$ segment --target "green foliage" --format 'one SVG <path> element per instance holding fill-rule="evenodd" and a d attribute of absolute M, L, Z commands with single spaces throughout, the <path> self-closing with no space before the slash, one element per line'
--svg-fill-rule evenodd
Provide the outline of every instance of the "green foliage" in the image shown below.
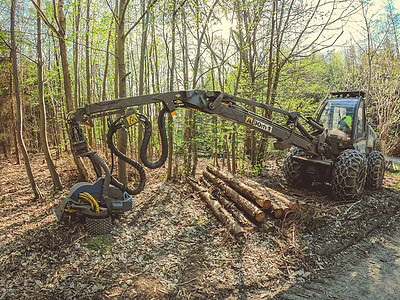
<path fill-rule="evenodd" d="M 82 241 L 82 246 L 86 248 L 100 252 L 101 254 L 105 254 L 109 251 L 110 251 L 115 242 L 114 238 L 109 234 L 103 234 L 105 235 L 100 235 L 93 237 L 90 238 L 83 242 Z"/>

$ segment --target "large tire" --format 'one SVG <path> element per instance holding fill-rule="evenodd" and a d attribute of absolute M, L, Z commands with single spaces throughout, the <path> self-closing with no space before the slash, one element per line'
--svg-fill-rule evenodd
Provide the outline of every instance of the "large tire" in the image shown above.
<path fill-rule="evenodd" d="M 385 159 L 383 153 L 378 151 L 373 151 L 367 155 L 367 168 L 366 187 L 369 189 L 373 190 L 377 190 L 381 188 L 384 176 L 385 166 Z"/>
<path fill-rule="evenodd" d="M 306 168 L 305 164 L 292 157 L 295 156 L 305 156 L 304 152 L 299 148 L 293 146 L 289 151 L 284 161 L 283 166 L 283 173 L 288 185 L 295 187 L 301 187 L 310 185 L 312 181 L 309 174 L 306 173 Z"/>
<path fill-rule="evenodd" d="M 333 168 L 332 177 L 332 195 L 335 200 L 343 200 L 354 199 L 360 196 L 364 189 L 366 179 L 367 167 L 367 163 L 365 154 L 352 149 L 349 149 L 344 151 L 338 156 Z"/>

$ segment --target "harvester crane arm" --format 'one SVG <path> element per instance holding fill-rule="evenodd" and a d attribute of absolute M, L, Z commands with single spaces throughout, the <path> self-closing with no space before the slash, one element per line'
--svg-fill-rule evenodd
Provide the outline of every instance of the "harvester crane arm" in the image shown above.
<path fill-rule="evenodd" d="M 250 127 L 277 139 L 275 146 L 276 149 L 282 150 L 294 145 L 311 154 L 318 154 L 323 151 L 323 147 L 326 137 L 326 132 L 322 126 L 310 118 L 304 118 L 297 112 L 291 112 L 262 103 L 247 99 L 234 96 L 221 92 L 194 90 L 188 91 L 179 91 L 123 98 L 88 104 L 81 108 L 79 108 L 69 116 L 70 123 L 78 122 L 91 124 L 90 119 L 115 113 L 134 106 L 145 105 L 153 103 L 164 103 L 165 111 L 174 114 L 176 108 L 187 108 L 214 115 Z M 275 112 L 283 115 L 287 117 L 287 125 L 282 125 L 277 123 L 263 116 L 250 111 L 243 107 L 237 104 L 238 102 L 249 105 L 260 107 L 271 112 Z M 300 119 L 309 124 L 313 130 L 312 134 L 301 124 Z M 294 126 L 289 126 L 290 122 Z"/>

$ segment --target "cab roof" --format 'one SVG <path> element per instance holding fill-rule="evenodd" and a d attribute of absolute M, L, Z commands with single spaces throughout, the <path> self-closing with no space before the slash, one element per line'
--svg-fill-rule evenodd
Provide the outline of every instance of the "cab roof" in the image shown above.
<path fill-rule="evenodd" d="M 336 96 L 338 98 L 351 98 L 360 97 L 364 97 L 365 93 L 366 92 L 360 91 L 344 91 L 340 92 L 331 92 L 329 93 L 333 96 Z"/>

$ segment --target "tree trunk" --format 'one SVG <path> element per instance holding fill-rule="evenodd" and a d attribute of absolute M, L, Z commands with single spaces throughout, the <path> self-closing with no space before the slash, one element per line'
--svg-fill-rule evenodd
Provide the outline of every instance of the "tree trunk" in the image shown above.
<path fill-rule="evenodd" d="M 108 71 L 109 63 L 109 53 L 111 34 L 111 28 L 108 35 L 107 46 L 106 55 L 106 59 L 104 68 L 104 72 L 102 84 L 102 101 L 105 101 L 107 97 L 106 92 L 107 75 Z M 102 118 L 102 144 L 104 153 L 107 154 L 106 132 L 106 127 L 107 123 L 104 115 Z"/>
<path fill-rule="evenodd" d="M 12 0 L 11 5 L 11 46 L 12 60 L 13 78 L 17 110 L 17 129 L 18 135 L 17 135 L 20 147 L 24 158 L 24 162 L 27 174 L 33 191 L 36 199 L 42 200 L 43 196 L 35 182 L 31 167 L 29 158 L 23 137 L 23 126 L 22 105 L 20 95 L 18 77 L 17 54 L 16 48 L 15 33 L 15 12 L 17 4 L 17 0 Z"/>
<path fill-rule="evenodd" d="M 76 11 L 75 12 L 75 26 L 73 27 L 74 33 L 73 31 L 74 37 L 74 50 L 73 48 L 74 54 L 74 81 L 75 85 L 74 92 L 74 103 L 76 108 L 79 107 L 79 103 L 78 99 L 79 93 L 80 80 L 79 75 L 79 67 L 80 69 L 79 61 L 80 63 L 79 56 L 79 36 L 80 28 L 81 6 L 81 0 L 78 0 L 77 4 L 73 8 L 78 10 Z"/>
<path fill-rule="evenodd" d="M 226 160 L 226 163 L 228 171 L 231 172 L 230 154 L 230 152 L 228 142 L 227 131 L 225 127 L 225 120 L 222 120 L 222 126 L 223 138 L 224 152 L 224 156 Z"/>
<path fill-rule="evenodd" d="M 125 54 L 125 38 L 126 38 L 124 30 L 125 30 L 125 9 L 128 4 L 129 0 L 120 0 L 118 12 L 118 18 L 119 22 L 118 24 L 117 39 L 116 56 L 118 63 L 118 97 L 126 97 L 126 77 Z M 127 149 L 127 132 L 124 130 L 119 130 L 117 133 L 117 144 L 118 150 L 125 154 Z M 118 158 L 118 179 L 122 184 L 127 184 L 126 163 L 122 159 Z"/>
<path fill-rule="evenodd" d="M 176 12 L 175 14 L 176 6 L 176 2 L 177 1 L 173 0 L 172 16 L 171 25 L 171 37 L 172 41 L 171 52 L 171 63 L 169 73 L 170 73 L 169 80 L 169 90 L 172 91 L 174 90 L 174 76 L 176 60 L 175 54 L 175 50 L 176 20 Z M 169 113 L 168 120 L 168 138 L 169 142 L 168 147 L 168 165 L 166 177 L 166 180 L 172 180 L 173 152 L 173 118 Z"/>
<path fill-rule="evenodd" d="M 41 37 L 42 28 L 41 19 L 38 13 L 37 20 L 37 45 L 38 65 L 37 63 L 38 71 L 38 90 L 40 117 L 40 136 L 42 148 L 48 168 L 50 172 L 53 184 L 55 190 L 62 189 L 62 187 L 59 176 L 57 172 L 51 156 L 48 144 L 47 133 L 46 115 L 45 106 L 44 94 L 43 73 L 43 68 L 42 45 Z M 41 0 L 38 0 L 38 6 L 41 7 Z"/>
<path fill-rule="evenodd" d="M 16 123 L 18 122 L 15 122 L 12 127 L 13 127 L 14 146 L 15 148 L 16 164 L 20 165 L 19 164 L 21 163 L 20 158 L 18 143 L 18 133 Z M 14 86 L 13 85 L 13 73 L 11 69 L 10 76 L 10 98 L 12 99 L 14 91 L 13 93 Z M 11 114 L 13 119 L 16 120 L 16 117 L 14 113 L 14 105 L 12 100 L 11 102 Z M 11 57 L 12 60 L 12 53 L 10 53 Z"/>
<path fill-rule="evenodd" d="M 91 71 L 90 60 L 89 41 L 89 37 L 90 23 L 89 25 L 90 17 L 90 0 L 87 0 L 86 11 L 86 29 L 85 44 L 86 64 L 86 81 L 87 87 L 86 85 L 87 97 L 87 103 L 92 103 L 91 82 Z M 88 141 L 90 146 L 93 147 L 95 146 L 93 142 L 93 132 L 92 127 L 88 127 Z"/>
<path fill-rule="evenodd" d="M 147 16 L 142 19 L 141 48 L 139 66 L 139 79 L 138 94 L 140 95 L 144 95 L 145 93 L 145 72 L 147 48 L 147 43 L 148 33 L 147 28 L 148 22 L 148 18 Z M 138 130 L 138 149 L 142 148 L 141 147 L 142 142 L 144 133 L 143 127 L 139 125 Z M 143 12 L 147 11 L 146 10 L 146 5 L 145 0 L 141 0 L 144 2 L 142 2 Z M 139 106 L 139 112 L 143 114 L 143 106 Z"/>
<path fill-rule="evenodd" d="M 233 125 L 232 136 L 231 146 L 232 150 L 232 174 L 236 174 L 237 167 L 236 164 L 236 132 L 237 132 L 236 128 L 236 124 Z"/>
<path fill-rule="evenodd" d="M 58 1 L 58 14 L 59 32 L 58 37 L 60 48 L 60 52 L 62 67 L 64 83 L 65 98 L 67 110 L 67 112 L 71 112 L 73 109 L 72 86 L 71 82 L 67 52 L 66 42 L 65 38 L 66 32 L 66 21 L 64 13 L 64 4 L 63 0 Z M 79 174 L 78 181 L 86 181 L 88 176 L 87 171 L 80 157 L 78 157 L 73 153 L 74 158 Z"/>

